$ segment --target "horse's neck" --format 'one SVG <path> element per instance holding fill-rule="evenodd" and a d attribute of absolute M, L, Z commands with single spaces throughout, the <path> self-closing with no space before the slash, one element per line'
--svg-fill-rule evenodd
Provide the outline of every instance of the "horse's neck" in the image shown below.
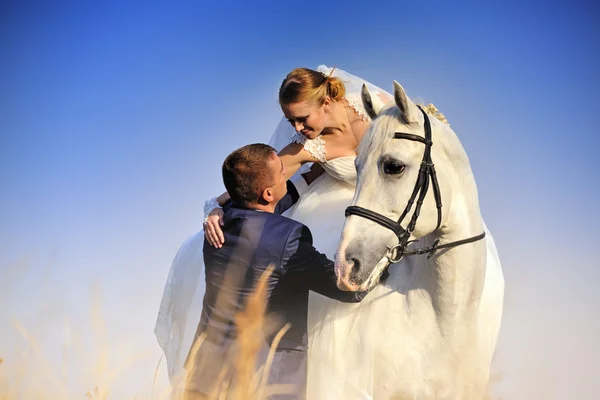
<path fill-rule="evenodd" d="M 447 335 L 452 335 L 463 329 L 468 329 L 475 318 L 483 289 L 485 273 L 486 255 L 485 240 L 475 242 L 455 247 L 448 250 L 441 250 L 427 261 L 425 282 L 429 292 L 442 334 Z M 439 239 L 441 244 L 452 242 L 479 235 L 483 230 L 483 225 L 477 201 L 477 195 L 473 180 L 472 179 L 454 187 L 452 202 L 445 225 L 433 234 L 429 235 L 428 240 Z"/>

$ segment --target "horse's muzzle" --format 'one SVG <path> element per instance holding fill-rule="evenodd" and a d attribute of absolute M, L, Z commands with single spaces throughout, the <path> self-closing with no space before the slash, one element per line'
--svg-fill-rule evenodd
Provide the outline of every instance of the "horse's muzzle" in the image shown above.
<path fill-rule="evenodd" d="M 337 286 L 340 290 L 347 291 L 355 292 L 359 290 L 359 285 L 356 284 L 347 279 L 338 277 L 337 282 Z"/>

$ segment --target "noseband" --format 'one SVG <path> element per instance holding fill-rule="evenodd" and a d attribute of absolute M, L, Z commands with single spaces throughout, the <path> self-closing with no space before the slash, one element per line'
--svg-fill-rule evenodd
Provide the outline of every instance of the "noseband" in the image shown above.
<path fill-rule="evenodd" d="M 406 207 L 397 222 L 390 219 L 380 214 L 358 206 L 348 206 L 345 212 L 345 216 L 356 215 L 372 221 L 393 231 L 400 242 L 391 248 L 386 255 L 391 263 L 399 262 L 405 256 L 428 254 L 429 259 L 436 251 L 446 248 L 450 248 L 480 240 L 485 237 L 485 232 L 469 238 L 439 245 L 439 239 L 435 240 L 432 246 L 407 251 L 407 246 L 413 242 L 408 240 L 415 228 L 417 220 L 420 214 L 421 208 L 430 185 L 432 185 L 438 216 L 436 230 L 440 227 L 442 216 L 442 203 L 435 168 L 431 158 L 432 137 L 430 121 L 428 115 L 419 107 L 424 117 L 424 123 L 425 137 L 411 134 L 398 132 L 394 133 L 394 139 L 403 139 L 420 142 L 426 145 L 416 184 Z M 406 230 L 400 225 L 413 206 L 417 198 L 415 210 Z"/>

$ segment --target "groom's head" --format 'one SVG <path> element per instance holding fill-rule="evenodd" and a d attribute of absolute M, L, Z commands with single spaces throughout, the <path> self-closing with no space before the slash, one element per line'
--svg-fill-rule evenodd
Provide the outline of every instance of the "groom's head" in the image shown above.
<path fill-rule="evenodd" d="M 286 180 L 285 176 L 286 172 L 283 163 L 276 153 L 275 149 L 265 144 L 258 143 L 247 145 L 231 153 L 224 162 L 222 167 L 223 181 L 234 205 L 247 207 L 276 205 L 287 192 Z"/>

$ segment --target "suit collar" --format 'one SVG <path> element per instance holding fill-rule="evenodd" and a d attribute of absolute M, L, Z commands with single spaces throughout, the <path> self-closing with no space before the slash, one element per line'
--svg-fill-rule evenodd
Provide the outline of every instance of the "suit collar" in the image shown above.
<path fill-rule="evenodd" d="M 231 206 L 228 210 L 225 210 L 225 215 L 230 217 L 231 218 L 242 217 L 254 215 L 258 215 L 273 214 L 262 210 L 253 209 L 235 206 Z"/>

